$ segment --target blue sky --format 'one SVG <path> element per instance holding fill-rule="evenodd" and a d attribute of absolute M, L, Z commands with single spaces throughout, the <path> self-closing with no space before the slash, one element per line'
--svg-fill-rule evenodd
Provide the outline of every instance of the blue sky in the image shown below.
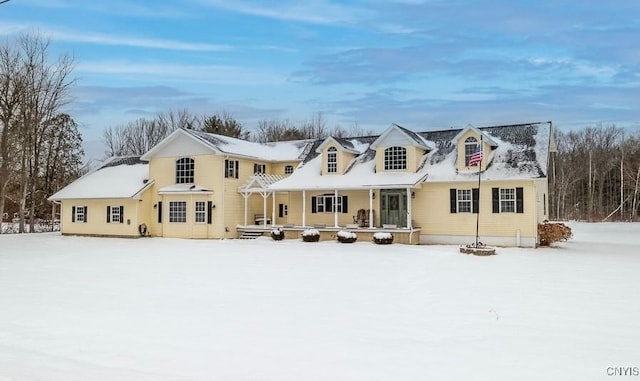
<path fill-rule="evenodd" d="M 197 114 L 211 114 L 227 110 L 251 130 L 262 119 L 289 119 L 297 123 L 309 119 L 315 112 L 322 112 L 331 127 L 337 124 L 348 127 L 356 121 L 362 128 L 380 131 L 394 122 L 414 130 L 429 130 L 470 125 L 477 126 L 551 120 L 560 128 L 576 128 L 603 123 L 638 129 L 640 122 L 640 1 L 503 1 L 373 0 L 369 1 L 293 0 L 267 1 L 229 0 L 121 0 L 99 1 L 57 0 L 13 0 L 0 6 L 0 36 L 4 39 L 17 33 L 38 31 L 52 40 L 51 53 L 71 52 L 78 63 L 74 73 L 78 80 L 70 113 L 81 124 L 87 145 L 95 144 L 104 128 L 169 110 L 186 108 Z"/>

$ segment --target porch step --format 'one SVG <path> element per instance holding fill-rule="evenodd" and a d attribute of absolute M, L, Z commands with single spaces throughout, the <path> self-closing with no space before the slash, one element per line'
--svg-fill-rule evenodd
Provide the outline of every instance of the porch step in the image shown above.
<path fill-rule="evenodd" d="M 242 234 L 238 237 L 241 239 L 255 239 L 258 237 L 262 236 L 263 232 L 259 230 L 246 230 L 242 232 Z"/>

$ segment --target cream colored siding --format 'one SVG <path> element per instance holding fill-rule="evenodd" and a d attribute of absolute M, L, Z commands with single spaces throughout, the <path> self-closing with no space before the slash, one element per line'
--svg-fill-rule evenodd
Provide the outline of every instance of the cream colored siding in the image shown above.
<path fill-rule="evenodd" d="M 407 165 L 406 172 L 416 172 L 425 152 L 423 149 L 413 146 L 410 145 L 406 146 L 400 146 L 406 149 L 406 155 Z M 385 150 L 391 146 L 381 146 L 376 149 L 376 171 L 385 171 Z M 402 170 L 389 170 L 395 172 Z"/>
<path fill-rule="evenodd" d="M 347 208 L 347 213 L 338 213 L 338 226 L 345 226 L 352 223 L 359 209 L 363 209 L 367 210 L 369 207 L 368 190 L 361 191 L 339 191 L 339 196 L 347 196 L 348 203 Z M 327 226 L 334 226 L 335 221 L 333 212 L 312 213 L 312 197 L 327 194 L 333 195 L 333 191 L 306 191 L 306 225 L 311 226 L 319 224 L 324 224 Z M 289 195 L 289 210 L 288 223 L 293 225 L 302 226 L 302 192 L 291 192 Z M 373 203 L 376 219 L 378 215 L 377 211 L 379 202 L 376 198 Z"/>
<path fill-rule="evenodd" d="M 472 130 L 468 130 L 466 133 L 462 134 L 457 143 L 456 150 L 457 148 L 457 169 L 462 172 L 477 172 L 478 168 L 477 166 L 473 166 L 469 167 L 465 166 L 465 140 L 470 137 L 474 137 L 479 142 L 481 141 L 481 137 Z M 483 153 L 482 170 L 485 170 L 492 157 L 493 153 L 492 148 L 490 144 L 483 140 Z"/>
<path fill-rule="evenodd" d="M 321 151 L 322 159 L 322 175 L 342 175 L 346 169 L 348 165 L 354 157 L 354 155 L 350 153 L 345 151 L 341 146 L 334 144 L 329 144 Z M 327 159 L 328 155 L 328 150 L 332 147 L 336 149 L 337 168 L 335 173 L 331 173 L 327 171 L 328 165 Z M 281 172 L 284 173 L 284 168 Z"/>
<path fill-rule="evenodd" d="M 86 200 L 63 200 L 61 208 L 62 213 L 61 217 L 62 229 L 63 234 L 119 236 L 126 236 L 135 237 L 139 236 L 138 228 L 140 217 L 139 218 L 141 200 L 129 199 L 106 199 Z M 124 214 L 121 216 L 123 223 L 107 222 L 107 207 L 119 207 L 124 206 Z M 86 222 L 73 221 L 72 214 L 73 207 L 84 207 L 87 206 L 87 218 Z"/>
<path fill-rule="evenodd" d="M 484 182 L 480 188 L 479 217 L 480 224 L 479 233 L 480 237 L 484 236 L 501 237 L 516 237 L 519 231 L 520 237 L 537 237 L 536 225 L 532 223 L 536 217 L 537 208 L 534 181 L 523 181 Z M 450 189 L 468 189 L 477 188 L 477 182 L 459 183 L 424 183 L 422 189 L 416 190 L 416 195 L 413 201 L 413 220 L 422 230 L 420 234 L 460 236 L 475 236 L 476 222 L 476 213 L 451 213 L 450 206 Z M 523 213 L 493 213 L 492 206 L 492 191 L 493 187 L 502 188 L 523 188 Z"/>

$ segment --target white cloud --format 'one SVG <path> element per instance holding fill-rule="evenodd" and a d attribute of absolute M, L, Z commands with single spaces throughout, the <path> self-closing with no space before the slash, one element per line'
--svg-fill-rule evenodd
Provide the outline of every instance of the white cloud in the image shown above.
<path fill-rule="evenodd" d="M 113 76 L 145 82 L 159 83 L 176 82 L 188 82 L 233 85 L 256 85 L 281 84 L 287 81 L 286 75 L 261 69 L 237 66 L 211 65 L 187 65 L 155 62 L 147 63 L 124 61 L 96 61 L 79 63 L 76 69 L 79 73 Z"/>
<path fill-rule="evenodd" d="M 363 9 L 348 7 L 322 0 L 312 0 L 303 2 L 295 1 L 290 1 L 270 2 L 264 5 L 256 4 L 255 2 L 218 0 L 195 0 L 200 3 L 229 11 L 272 19 L 296 21 L 314 24 L 333 24 L 352 23 L 357 21 L 370 12 Z"/>
<path fill-rule="evenodd" d="M 9 35 L 17 33 L 38 30 L 42 34 L 58 41 L 104 45 L 123 46 L 135 47 L 153 49 L 185 51 L 221 51 L 230 50 L 232 46 L 224 45 L 190 42 L 174 40 L 148 38 L 132 36 L 106 34 L 83 31 L 58 29 L 53 27 L 31 24 L 8 23 L 0 26 L 0 35 Z"/>

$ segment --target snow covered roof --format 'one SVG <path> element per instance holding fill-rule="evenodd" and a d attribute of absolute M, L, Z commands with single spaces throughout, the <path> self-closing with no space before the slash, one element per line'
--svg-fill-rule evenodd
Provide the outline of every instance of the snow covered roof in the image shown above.
<path fill-rule="evenodd" d="M 411 145 L 417 146 L 426 150 L 430 149 L 430 148 L 423 139 L 420 135 L 403 127 L 399 125 L 394 123 L 378 137 L 376 139 L 371 145 L 371 148 L 374 149 L 383 144 L 386 138 L 390 135 L 397 131 L 402 135 L 404 135 Z"/>
<path fill-rule="evenodd" d="M 409 135 L 416 143 L 418 138 L 422 146 L 428 147 L 427 153 L 423 156 L 416 172 L 396 172 L 376 170 L 374 145 L 380 143 L 385 135 L 347 139 L 360 154 L 349 164 L 344 175 L 321 175 L 322 157 L 317 154 L 318 148 L 323 141 L 316 141 L 298 169 L 290 176 L 269 186 L 270 190 L 337 189 L 395 188 L 413 187 L 424 181 L 466 181 L 477 179 L 477 173 L 459 173 L 456 164 L 457 157 L 456 138 L 464 129 L 450 129 L 452 130 L 422 132 Z M 481 177 L 486 180 L 528 179 L 546 177 L 549 142 L 550 123 L 530 123 L 516 125 L 485 127 L 476 128 L 492 146 L 492 150 L 489 154 L 490 162 Z M 394 124 L 388 131 L 395 128 L 406 134 L 406 129 Z"/>
<path fill-rule="evenodd" d="M 187 129 L 178 129 L 142 156 L 142 160 L 149 160 L 158 153 L 162 151 L 164 147 L 170 145 L 172 141 L 180 138 L 186 136 L 201 144 L 205 148 L 215 153 L 237 157 L 251 158 L 259 161 L 276 162 L 298 161 L 302 159 L 309 145 L 314 144 L 314 140 L 302 140 L 262 143 L 253 142 L 232 137 Z"/>
<path fill-rule="evenodd" d="M 481 136 L 485 142 L 490 144 L 493 148 L 497 146 L 497 142 L 488 134 L 481 130 L 471 125 L 468 125 L 467 127 L 461 130 L 460 131 L 452 140 L 456 141 L 469 130 L 473 131 L 476 134 Z"/>
<path fill-rule="evenodd" d="M 148 164 L 142 162 L 138 156 L 129 156 L 127 157 L 115 157 L 110 159 L 97 169 L 83 176 L 49 197 L 49 200 L 57 201 L 69 199 L 105 199 L 128 198 L 139 198 L 141 192 L 151 186 L 153 182 L 148 180 Z"/>
<path fill-rule="evenodd" d="M 353 142 L 349 140 L 344 138 L 333 137 L 329 136 L 314 150 L 319 153 L 329 144 L 333 143 L 341 147 L 345 151 L 356 154 L 362 153 L 356 149 Z"/>
<path fill-rule="evenodd" d="M 549 150 L 550 124 L 545 122 L 502 126 L 482 127 L 478 128 L 484 135 L 490 137 L 495 144 L 491 153 L 487 168 L 482 174 L 482 180 L 504 180 L 542 178 L 547 176 L 547 163 Z M 446 131 L 423 132 L 419 134 L 426 139 L 433 142 L 437 149 L 429 153 L 425 166 L 429 174 L 428 181 L 467 181 L 471 179 L 477 179 L 477 173 L 459 173 L 456 169 L 457 152 L 455 142 L 461 130 L 448 130 Z"/>

